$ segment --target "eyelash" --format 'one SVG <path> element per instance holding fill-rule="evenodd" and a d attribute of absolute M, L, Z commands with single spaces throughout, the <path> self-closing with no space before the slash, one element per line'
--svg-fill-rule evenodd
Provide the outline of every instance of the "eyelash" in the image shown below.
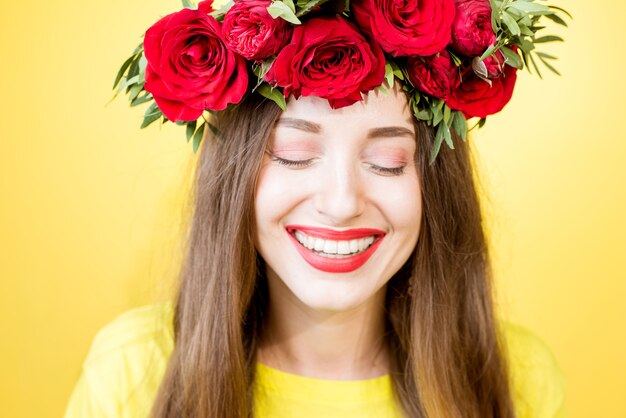
<path fill-rule="evenodd" d="M 405 166 L 397 167 L 383 167 L 372 164 L 369 164 L 370 168 L 374 171 L 381 175 L 388 176 L 398 176 L 404 173 Z M 279 164 L 287 167 L 298 168 L 303 168 L 309 165 L 314 159 L 302 160 L 289 160 L 277 157 L 278 156 L 272 156 L 271 159 Z"/>

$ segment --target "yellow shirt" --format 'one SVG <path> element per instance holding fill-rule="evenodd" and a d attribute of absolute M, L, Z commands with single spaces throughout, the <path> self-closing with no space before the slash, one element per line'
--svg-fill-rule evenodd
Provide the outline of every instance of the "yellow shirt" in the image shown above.
<path fill-rule="evenodd" d="M 100 331 L 95 338 L 67 407 L 65 418 L 147 418 L 173 346 L 173 333 L 171 327 L 172 307 L 169 303 L 143 307 L 124 313 Z M 362 418 L 389 418 L 401 416 L 393 400 L 390 377 L 388 375 L 372 379 L 355 381 L 337 381 L 311 378 L 294 375 L 257 363 L 254 403 L 255 416 L 259 418 L 357 417 Z M 509 352 L 514 397 L 518 418 L 551 418 L 564 416 L 564 383 L 561 372 L 548 348 L 535 336 L 523 328 L 506 322 L 503 328 Z"/>

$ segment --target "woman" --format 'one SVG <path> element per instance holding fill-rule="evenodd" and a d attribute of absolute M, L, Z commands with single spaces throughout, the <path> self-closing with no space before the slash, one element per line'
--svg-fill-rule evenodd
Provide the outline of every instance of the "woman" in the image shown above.
<path fill-rule="evenodd" d="M 438 147 L 435 128 L 415 117 L 412 94 L 399 82 L 363 87 L 364 74 L 358 87 L 362 100 L 319 94 L 287 94 L 285 111 L 258 94 L 247 94 L 234 105 L 215 114 L 214 127 L 218 137 L 205 140 L 197 169 L 193 214 L 177 300 L 173 305 L 156 305 L 128 312 L 103 330 L 95 340 L 65 417 L 340 417 L 555 417 L 563 414 L 562 380 L 550 352 L 530 333 L 494 318 L 488 255 L 468 146 L 457 138 L 455 149 Z M 194 102 L 159 96 L 165 83 L 151 91 L 160 109 L 171 119 L 194 112 Z M 146 47 L 149 83 L 159 70 L 153 63 L 155 52 Z M 280 86 L 281 75 L 276 68 L 266 79 Z M 186 56 L 193 58 L 193 46 L 186 42 Z"/>

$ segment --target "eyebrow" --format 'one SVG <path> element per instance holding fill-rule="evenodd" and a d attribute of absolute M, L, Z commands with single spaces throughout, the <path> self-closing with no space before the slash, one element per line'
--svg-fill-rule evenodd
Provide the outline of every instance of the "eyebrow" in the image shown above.
<path fill-rule="evenodd" d="M 415 134 L 412 130 L 404 127 L 394 126 L 387 127 L 382 127 L 370 129 L 367 136 L 368 139 L 390 137 L 404 137 L 414 138 Z M 310 133 L 319 134 L 322 129 L 319 124 L 301 119 L 295 118 L 282 118 L 277 121 L 276 126 L 283 126 L 289 128 L 298 129 Z"/>
<path fill-rule="evenodd" d="M 276 126 L 282 126 L 290 128 L 298 129 L 303 131 L 317 134 L 321 132 L 321 127 L 319 124 L 300 119 L 294 118 L 282 118 L 277 121 Z"/>

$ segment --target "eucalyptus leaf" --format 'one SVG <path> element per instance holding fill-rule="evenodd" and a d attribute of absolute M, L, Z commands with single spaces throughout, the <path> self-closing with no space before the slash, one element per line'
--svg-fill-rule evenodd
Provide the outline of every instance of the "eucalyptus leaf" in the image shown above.
<path fill-rule="evenodd" d="M 286 4 L 281 1 L 274 1 L 271 5 L 267 7 L 268 13 L 275 19 L 279 17 L 290 23 L 298 25 L 302 23 L 295 14 Z"/>
<path fill-rule="evenodd" d="M 467 122 L 462 112 L 456 110 L 453 114 L 452 126 L 456 133 L 460 136 L 463 141 L 465 141 L 467 133 Z"/>
<path fill-rule="evenodd" d="M 132 107 L 151 101 L 149 100 L 153 100 L 153 96 L 149 93 L 146 92 L 146 94 L 142 95 L 131 101 L 130 106 Z"/>
<path fill-rule="evenodd" d="M 195 4 L 192 1 L 188 0 L 182 0 L 183 7 L 186 8 L 191 9 L 195 9 L 197 8 Z"/>
<path fill-rule="evenodd" d="M 566 27 L 568 26 L 567 24 L 562 18 L 555 14 L 548 14 L 544 16 L 558 24 Z"/>
<path fill-rule="evenodd" d="M 571 19 L 573 19 L 572 15 L 564 9 L 560 7 L 556 6 L 547 6 L 551 9 L 553 9 L 561 12 L 568 16 Z"/>
<path fill-rule="evenodd" d="M 542 76 L 540 71 L 534 58 L 532 53 L 528 54 L 529 57 L 532 65 L 540 79 L 542 79 Z"/>
<path fill-rule="evenodd" d="M 386 63 L 385 66 L 385 79 L 390 88 L 393 88 L 394 84 L 394 71 L 392 66 L 390 63 Z"/>
<path fill-rule="evenodd" d="M 445 139 L 446 143 L 450 149 L 454 149 L 454 145 L 452 141 L 451 133 L 448 125 L 446 124 L 442 124 L 439 129 L 443 129 L 444 141 Z"/>
<path fill-rule="evenodd" d="M 131 102 L 136 99 L 139 94 L 143 91 L 143 85 L 141 84 L 136 84 L 132 86 L 129 92 L 129 99 Z"/>
<path fill-rule="evenodd" d="M 502 20 L 503 22 L 507 27 L 509 31 L 512 35 L 516 36 L 520 35 L 520 29 L 516 21 L 515 20 L 508 12 L 504 11 L 502 14 Z"/>
<path fill-rule="evenodd" d="M 295 16 L 296 11 L 295 4 L 294 6 L 293 0 L 281 0 L 294 14 Z"/>
<path fill-rule="evenodd" d="M 314 7 L 320 6 L 328 1 L 329 0 L 313 0 L 309 1 L 305 0 L 299 0 L 297 1 L 298 9 L 299 9 L 296 15 L 296 16 L 300 17 L 306 14 L 311 11 Z"/>
<path fill-rule="evenodd" d="M 201 142 L 203 138 L 206 122 L 202 123 L 200 127 L 198 128 L 193 136 L 192 144 L 192 148 L 194 153 L 198 151 Z"/>
<path fill-rule="evenodd" d="M 439 128 L 436 133 L 434 143 L 431 152 L 429 160 L 429 164 L 433 164 L 439 152 L 442 143 L 444 139 L 443 131 Z"/>
<path fill-rule="evenodd" d="M 550 9 L 546 6 L 537 3 L 526 1 L 518 1 L 520 0 L 511 2 L 507 5 L 507 9 L 512 8 L 528 13 L 541 13 L 550 12 Z"/>
<path fill-rule="evenodd" d="M 140 127 L 141 129 L 145 128 L 154 122 L 161 118 L 162 114 L 160 111 L 158 113 L 154 113 L 144 117 L 143 121 Z"/>
<path fill-rule="evenodd" d="M 116 76 L 113 88 L 114 89 L 117 87 L 121 80 L 124 74 L 132 62 L 135 56 L 131 56 L 123 63 L 121 67 Z"/>
<path fill-rule="evenodd" d="M 263 96 L 273 101 L 284 111 L 286 111 L 286 101 L 284 95 L 279 89 L 273 88 L 267 83 L 263 83 L 256 91 Z"/>
<path fill-rule="evenodd" d="M 193 136 L 195 131 L 196 131 L 197 121 L 191 121 L 186 124 L 186 136 L 187 142 L 189 142 Z"/>
<path fill-rule="evenodd" d="M 547 60 L 547 59 L 542 56 L 542 53 L 537 53 L 538 56 L 542 63 L 550 70 L 554 73 L 560 76 L 561 75 L 560 72 L 555 69 Z"/>
<path fill-rule="evenodd" d="M 233 0 L 228 0 L 221 8 L 217 10 L 210 13 L 210 15 L 216 19 L 216 20 L 221 21 L 228 10 L 233 6 L 234 2 Z"/>
<path fill-rule="evenodd" d="M 507 47 L 504 47 L 500 49 L 500 50 L 506 60 L 506 63 L 518 69 L 522 69 L 523 67 L 523 63 L 518 53 Z"/>
<path fill-rule="evenodd" d="M 533 43 L 537 43 L 556 42 L 564 42 L 563 38 L 562 38 L 558 36 L 551 35 L 547 36 L 544 36 L 534 39 Z"/>
<path fill-rule="evenodd" d="M 496 44 L 489 46 L 485 51 L 479 58 L 480 61 L 484 61 L 487 58 L 493 54 L 496 49 Z"/>
<path fill-rule="evenodd" d="M 443 120 L 445 123 L 445 124 L 449 126 L 451 121 L 450 122 L 451 114 L 451 110 L 446 104 L 443 109 Z"/>

